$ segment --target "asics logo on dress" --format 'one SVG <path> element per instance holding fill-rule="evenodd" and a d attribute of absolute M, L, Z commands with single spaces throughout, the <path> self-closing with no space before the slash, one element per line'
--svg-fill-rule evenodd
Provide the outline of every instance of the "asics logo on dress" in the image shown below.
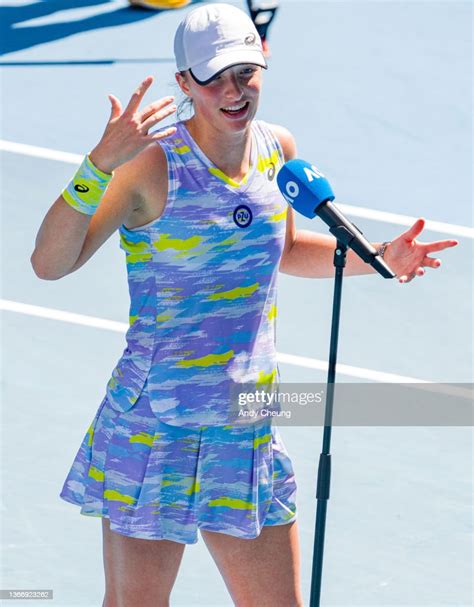
<path fill-rule="evenodd" d="M 276 168 L 274 163 L 272 162 L 270 162 L 269 168 L 267 173 L 267 177 L 269 181 L 272 181 L 274 179 L 276 172 Z"/>

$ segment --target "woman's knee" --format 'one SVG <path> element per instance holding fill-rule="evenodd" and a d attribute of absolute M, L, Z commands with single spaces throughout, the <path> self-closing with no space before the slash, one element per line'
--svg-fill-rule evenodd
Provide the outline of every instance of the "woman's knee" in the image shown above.
<path fill-rule="evenodd" d="M 303 603 L 301 594 L 299 541 L 297 523 L 295 521 L 286 525 L 264 527 L 258 538 L 252 539 L 238 538 L 221 533 L 210 532 L 202 530 L 201 534 L 222 575 L 236 607 L 302 607 Z"/>
<path fill-rule="evenodd" d="M 148 540 L 125 536 L 110 530 L 110 524 L 108 519 L 102 518 L 103 538 L 103 552 L 106 590 L 103 607 L 135 607 L 138 603 L 142 607 L 168 607 L 169 599 L 179 568 L 185 548 L 184 544 L 168 540 Z"/>

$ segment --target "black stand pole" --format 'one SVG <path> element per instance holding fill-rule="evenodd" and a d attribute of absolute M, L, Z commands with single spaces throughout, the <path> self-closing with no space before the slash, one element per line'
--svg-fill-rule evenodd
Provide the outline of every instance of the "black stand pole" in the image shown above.
<path fill-rule="evenodd" d="M 333 301 L 333 310 L 330 345 L 328 380 L 322 453 L 320 454 L 316 495 L 317 505 L 313 557 L 310 602 L 310 607 L 320 607 L 320 602 L 324 543 L 327 505 L 330 488 L 331 464 L 330 446 L 334 395 L 335 374 L 337 354 L 343 273 L 346 261 L 347 246 L 338 239 L 333 261 L 335 268 L 335 281 Z"/>

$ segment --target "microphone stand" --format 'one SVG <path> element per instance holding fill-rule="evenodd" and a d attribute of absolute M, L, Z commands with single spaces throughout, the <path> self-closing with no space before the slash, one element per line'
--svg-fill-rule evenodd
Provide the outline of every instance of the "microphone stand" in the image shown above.
<path fill-rule="evenodd" d="M 310 607 L 320 607 L 320 601 L 323 557 L 327 504 L 329 499 L 331 468 L 330 444 L 331 438 L 335 377 L 342 291 L 343 272 L 346 262 L 346 256 L 348 248 L 347 242 L 351 237 L 344 228 L 333 227 L 329 231 L 338 238 L 333 261 L 335 268 L 335 281 L 333 299 L 333 308 L 330 343 L 330 347 L 324 429 L 322 450 L 319 461 L 316 497 L 317 501 L 317 506 L 314 541 L 310 600 Z"/>

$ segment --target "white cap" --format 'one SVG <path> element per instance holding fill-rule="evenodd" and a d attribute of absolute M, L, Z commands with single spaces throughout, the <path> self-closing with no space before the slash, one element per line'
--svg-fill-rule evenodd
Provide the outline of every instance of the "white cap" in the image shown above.
<path fill-rule="evenodd" d="M 267 65 L 263 53 L 261 39 L 250 17 L 243 11 L 231 5 L 218 3 L 201 6 L 189 12 L 179 25 L 175 35 L 174 48 L 177 67 L 179 71 L 191 70 L 192 75 L 199 84 L 205 85 L 221 72 L 232 66 L 246 63 L 258 65 L 266 69 Z"/>

